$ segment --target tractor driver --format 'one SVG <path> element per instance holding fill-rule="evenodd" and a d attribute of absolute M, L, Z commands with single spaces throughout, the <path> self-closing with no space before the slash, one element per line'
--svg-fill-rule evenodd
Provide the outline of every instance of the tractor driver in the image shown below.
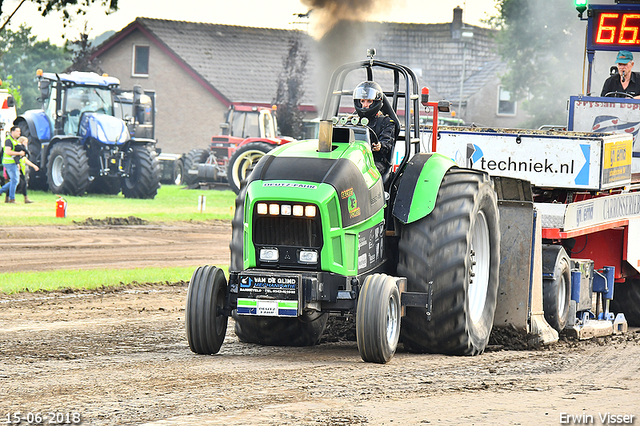
<path fill-rule="evenodd" d="M 390 157 L 394 146 L 395 130 L 395 125 L 389 116 L 382 113 L 381 110 L 383 103 L 383 93 L 381 87 L 376 83 L 372 81 L 364 81 L 357 85 L 353 92 L 354 105 L 357 113 L 361 118 L 366 117 L 369 121 L 368 125 L 376 135 L 378 140 L 377 143 L 373 142 L 371 147 L 376 167 L 383 177 L 390 166 Z"/>
<path fill-rule="evenodd" d="M 622 50 L 618 54 L 616 60 L 616 66 L 619 72 L 610 76 L 605 82 L 600 96 L 626 97 L 640 99 L 640 75 L 632 70 L 634 64 L 633 59 L 633 55 L 630 51 Z"/>

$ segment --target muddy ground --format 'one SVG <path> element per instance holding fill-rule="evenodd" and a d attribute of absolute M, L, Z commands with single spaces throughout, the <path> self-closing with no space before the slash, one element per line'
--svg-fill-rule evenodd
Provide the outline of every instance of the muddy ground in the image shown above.
<path fill-rule="evenodd" d="M 5 423 L 10 413 L 40 413 L 48 417 L 39 424 L 52 424 L 49 414 L 79 413 L 84 425 L 422 425 L 427 424 L 464 425 L 551 425 L 579 423 L 615 424 L 607 420 L 640 420 L 640 334 L 635 329 L 621 336 L 579 342 L 564 339 L 548 347 L 520 351 L 492 345 L 484 355 L 473 357 L 407 354 L 402 347 L 388 365 L 366 364 L 360 360 L 356 344 L 348 333 L 331 334 L 315 347 L 299 348 L 264 347 L 238 342 L 231 320 L 224 345 L 217 356 L 198 356 L 189 350 L 184 331 L 185 284 L 132 286 L 113 291 L 0 294 L 0 423 Z M 105 267 L 124 268 L 140 266 L 222 264 L 228 261 L 229 223 L 218 222 L 210 224 L 184 224 L 168 226 L 83 224 L 68 228 L 43 227 L 3 229 L 0 233 L 2 271 Z"/>

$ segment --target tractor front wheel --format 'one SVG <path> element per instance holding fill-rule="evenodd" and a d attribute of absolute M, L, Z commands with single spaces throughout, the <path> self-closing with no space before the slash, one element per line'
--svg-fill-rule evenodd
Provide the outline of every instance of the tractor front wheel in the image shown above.
<path fill-rule="evenodd" d="M 392 358 L 396 350 L 400 334 L 401 310 L 399 290 L 393 278 L 383 274 L 375 274 L 367 277 L 359 293 L 356 316 L 356 334 L 357 344 L 361 357 L 365 362 L 386 363 Z"/>
<path fill-rule="evenodd" d="M 252 142 L 241 146 L 233 153 L 229 161 L 227 172 L 228 183 L 233 191 L 238 195 L 243 182 L 249 175 L 254 167 L 263 156 L 274 148 L 275 146 L 265 142 Z"/>
<path fill-rule="evenodd" d="M 398 275 L 407 277 L 408 291 L 427 293 L 431 289 L 433 293 L 431 318 L 429 322 L 425 308 L 407 307 L 401 332 L 401 340 L 408 351 L 460 355 L 475 355 L 483 352 L 488 342 L 493 323 L 497 300 L 500 242 L 497 201 L 496 194 L 489 176 L 481 172 L 452 168 L 445 175 L 439 189 L 434 209 L 428 216 L 402 227 L 399 245 Z"/>
<path fill-rule="evenodd" d="M 202 266 L 195 270 L 188 286 L 185 320 L 187 336 L 190 349 L 196 354 L 214 354 L 218 352 L 224 340 L 228 321 L 228 317 L 224 312 L 227 283 L 222 270 L 213 266 Z"/>
<path fill-rule="evenodd" d="M 156 153 L 146 146 L 134 146 L 132 150 L 128 155 L 128 163 L 129 176 L 122 179 L 122 192 L 125 198 L 152 199 L 156 196 L 160 183 L 160 166 Z"/>
<path fill-rule="evenodd" d="M 49 189 L 55 194 L 59 194 L 79 196 L 86 192 L 89 185 L 89 168 L 88 159 L 85 150 L 81 145 L 67 142 L 59 142 L 52 147 L 48 157 L 47 168 L 47 181 Z"/>

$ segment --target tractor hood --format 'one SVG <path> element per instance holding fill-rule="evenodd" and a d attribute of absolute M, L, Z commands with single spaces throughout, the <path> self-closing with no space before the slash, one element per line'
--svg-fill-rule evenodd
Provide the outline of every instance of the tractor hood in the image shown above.
<path fill-rule="evenodd" d="M 82 117 L 82 121 L 80 122 L 78 135 L 79 135 L 83 144 L 90 138 L 106 145 L 120 145 L 130 140 L 130 135 L 125 122 L 115 117 L 97 113 L 85 113 Z"/>
<path fill-rule="evenodd" d="M 382 180 L 375 166 L 372 155 L 364 141 L 334 144 L 331 152 L 323 153 L 317 151 L 317 140 L 292 142 L 272 151 L 261 159 L 249 177 L 248 182 L 261 181 L 263 186 L 288 188 L 303 187 L 311 187 L 317 184 L 327 184 L 334 188 L 340 203 L 343 226 L 351 226 L 369 218 L 383 207 L 385 202 Z"/>

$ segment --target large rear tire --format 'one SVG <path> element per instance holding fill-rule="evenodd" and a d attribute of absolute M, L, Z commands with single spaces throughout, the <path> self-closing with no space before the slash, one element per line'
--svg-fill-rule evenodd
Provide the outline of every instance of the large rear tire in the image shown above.
<path fill-rule="evenodd" d="M 249 175 L 258 162 L 264 155 L 272 150 L 275 146 L 265 142 L 252 142 L 241 146 L 233 153 L 229 161 L 227 172 L 228 183 L 232 190 L 238 195 L 243 182 Z"/>
<path fill-rule="evenodd" d="M 186 156 L 184 162 L 184 183 L 189 186 L 192 186 L 198 183 L 198 164 L 205 163 L 209 155 L 208 151 L 204 149 L 192 149 Z"/>
<path fill-rule="evenodd" d="M 483 352 L 488 342 L 493 323 L 497 300 L 500 242 L 497 198 L 488 175 L 479 172 L 454 168 L 448 171 L 442 181 L 434 209 L 428 216 L 402 227 L 399 248 L 398 275 L 407 277 L 409 291 L 425 293 L 429 291 L 429 282 L 432 281 L 433 299 L 431 320 L 429 321 L 424 308 L 407 307 L 401 332 L 401 340 L 407 350 L 420 353 L 426 352 L 459 355 L 475 355 Z"/>
<path fill-rule="evenodd" d="M 222 270 L 213 266 L 203 266 L 197 268 L 193 274 L 188 287 L 185 315 L 185 322 L 188 342 L 190 348 L 194 353 L 203 354 L 214 354 L 218 352 L 224 340 L 228 321 L 228 317 L 224 312 L 224 308 L 226 299 L 227 283 Z"/>
<path fill-rule="evenodd" d="M 375 274 L 367 277 L 359 293 L 356 315 L 356 337 L 358 349 L 362 358 L 365 362 L 386 363 L 392 358 L 396 350 L 400 334 L 401 314 L 400 296 L 394 278 L 383 274 Z"/>
<path fill-rule="evenodd" d="M 285 318 L 259 317 L 239 315 L 234 311 L 233 316 L 235 323 L 235 333 L 242 342 L 273 346 L 309 346 L 317 344 L 327 323 L 328 313 L 309 313 L 297 318 Z M 231 256 L 229 272 L 239 272 L 243 270 L 244 205 L 246 193 L 245 185 L 236 198 L 235 205 L 235 213 L 232 222 L 232 239 L 230 244 Z"/>
<path fill-rule="evenodd" d="M 564 250 L 560 250 L 555 264 L 554 279 L 543 279 L 543 307 L 545 319 L 551 327 L 560 332 L 564 329 L 567 323 L 569 314 L 569 305 L 571 294 L 571 280 L 570 259 Z"/>
<path fill-rule="evenodd" d="M 640 327 L 640 279 L 636 278 L 637 279 L 627 279 L 625 283 L 616 284 L 614 290 L 614 296 L 610 307 L 612 312 L 617 313 L 623 312 L 627 321 L 629 326 Z"/>
<path fill-rule="evenodd" d="M 79 196 L 86 192 L 89 185 L 89 168 L 87 155 L 83 147 L 77 144 L 66 142 L 59 142 L 53 146 L 49 154 L 47 166 L 47 181 L 49 189 L 55 194 Z"/>
<path fill-rule="evenodd" d="M 128 155 L 129 169 L 129 176 L 122 178 L 121 186 L 123 195 L 127 198 L 152 199 L 156 196 L 160 183 L 161 172 L 159 163 L 156 152 L 143 145 L 137 146 L 136 144 Z"/>

